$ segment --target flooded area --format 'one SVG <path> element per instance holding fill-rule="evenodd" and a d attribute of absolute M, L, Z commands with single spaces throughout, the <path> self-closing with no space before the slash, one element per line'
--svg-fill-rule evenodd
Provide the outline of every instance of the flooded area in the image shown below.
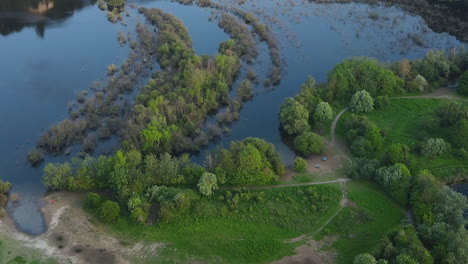
<path fill-rule="evenodd" d="M 99 9 L 95 0 L 55 0 L 19 1 L 7 0 L 0 3 L 0 114 L 0 179 L 10 181 L 13 185 L 11 192 L 19 195 L 19 203 L 8 202 L 7 210 L 21 231 L 36 235 L 45 232 L 46 228 L 40 209 L 42 197 L 46 191 L 41 183 L 42 167 L 31 167 L 26 160 L 27 153 L 33 148 L 44 130 L 68 116 L 68 103 L 75 100 L 80 91 L 89 89 L 93 81 L 106 82 L 106 65 L 113 64 L 120 65 L 129 53 L 129 45 L 121 45 L 117 39 L 118 32 L 134 34 L 136 21 L 143 21 L 136 9 L 140 6 L 156 7 L 173 14 L 183 21 L 192 37 L 194 49 L 198 54 L 212 55 L 217 54 L 219 43 L 230 38 L 218 26 L 215 18 L 220 15 L 220 10 L 157 0 L 127 1 L 126 12 L 122 22 L 114 23 L 109 22 L 104 11 Z M 295 153 L 281 140 L 277 113 L 284 98 L 294 96 L 308 77 L 312 76 L 319 82 L 325 81 L 329 71 L 342 60 L 352 56 L 369 56 L 385 62 L 393 62 L 404 58 L 413 59 L 422 57 L 429 49 L 441 49 L 446 50 L 463 45 L 462 37 L 447 33 L 437 28 L 436 32 L 417 14 L 409 14 L 403 8 L 381 4 L 371 5 L 361 3 L 329 4 L 298 0 L 248 1 L 243 5 L 237 5 L 237 1 L 221 1 L 217 2 L 254 13 L 261 21 L 269 26 L 280 44 L 280 52 L 284 70 L 281 82 L 277 87 L 266 89 L 261 81 L 256 87 L 254 99 L 245 103 L 240 114 L 240 120 L 232 125 L 231 132 L 193 156 L 194 160 L 202 161 L 205 153 L 220 146 L 227 146 L 229 142 L 247 137 L 258 137 L 273 142 L 286 164 L 291 164 Z M 246 65 L 264 77 L 271 63 L 265 43 L 259 43 L 260 55 L 252 65 Z M 61 161 L 70 157 L 46 157 L 46 162 Z M 467 194 L 467 184 L 455 188 Z"/>

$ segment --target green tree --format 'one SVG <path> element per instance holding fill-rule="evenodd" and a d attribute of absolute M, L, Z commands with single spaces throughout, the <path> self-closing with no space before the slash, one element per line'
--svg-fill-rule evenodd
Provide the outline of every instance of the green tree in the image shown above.
<path fill-rule="evenodd" d="M 64 190 L 68 188 L 69 178 L 72 177 L 72 169 L 69 163 L 68 162 L 61 164 L 56 164 L 48 163 L 44 168 L 44 175 L 42 181 L 47 188 L 51 190 Z"/>
<path fill-rule="evenodd" d="M 468 71 L 465 71 L 461 76 L 458 82 L 459 84 L 458 91 L 459 93 L 464 95 L 468 95 Z"/>
<path fill-rule="evenodd" d="M 300 134 L 309 129 L 308 118 L 309 120 L 309 112 L 298 102 L 292 98 L 287 98 L 281 106 L 280 113 L 280 121 L 283 128 L 288 134 L 292 135 L 296 134 Z"/>
<path fill-rule="evenodd" d="M 377 262 L 375 258 L 371 255 L 367 253 L 363 254 L 361 254 L 356 256 L 353 263 L 356 264 L 377 264 Z"/>
<path fill-rule="evenodd" d="M 462 119 L 456 123 L 452 128 L 450 137 L 453 144 L 458 147 L 466 149 L 468 149 L 468 120 L 466 119 Z"/>
<path fill-rule="evenodd" d="M 294 145 L 296 149 L 304 155 L 307 156 L 313 154 L 320 154 L 325 152 L 325 146 L 324 139 L 318 135 L 312 132 L 304 132 L 304 133 L 297 137 L 294 141 Z"/>
<path fill-rule="evenodd" d="M 333 117 L 333 113 L 332 109 L 328 103 L 326 102 L 320 102 L 316 107 L 314 112 L 313 117 L 315 123 L 318 124 L 324 123 L 331 120 Z"/>
<path fill-rule="evenodd" d="M 212 173 L 205 172 L 200 178 L 198 183 L 197 186 L 199 188 L 199 192 L 204 195 L 207 196 L 211 196 L 214 190 L 217 190 L 218 188 L 216 175 Z"/>
<path fill-rule="evenodd" d="M 263 168 L 262 156 L 258 150 L 252 144 L 247 144 L 242 150 L 239 154 L 237 171 L 235 177 L 234 182 L 240 184 L 248 185 L 249 184 L 266 183 L 262 176 Z"/>
<path fill-rule="evenodd" d="M 296 157 L 294 161 L 294 171 L 299 173 L 303 173 L 307 171 L 307 165 L 306 161 L 302 158 L 300 157 Z"/>
<path fill-rule="evenodd" d="M 102 221 L 106 223 L 110 223 L 116 220 L 120 213 L 120 209 L 119 205 L 115 202 L 111 201 L 105 201 L 101 206 L 99 210 L 99 217 Z"/>
<path fill-rule="evenodd" d="M 350 104 L 350 107 L 353 112 L 360 113 L 367 113 L 371 112 L 374 108 L 374 101 L 370 94 L 365 90 L 362 90 L 357 92 L 352 96 Z"/>
<path fill-rule="evenodd" d="M 429 139 L 423 143 L 422 148 L 422 153 L 424 156 L 433 157 L 439 156 L 444 154 L 448 151 L 449 147 L 449 145 L 441 138 L 431 138 Z"/>

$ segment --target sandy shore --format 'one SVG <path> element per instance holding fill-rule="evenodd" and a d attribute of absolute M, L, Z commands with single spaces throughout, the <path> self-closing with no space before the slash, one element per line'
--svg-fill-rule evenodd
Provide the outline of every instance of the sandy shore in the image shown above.
<path fill-rule="evenodd" d="M 58 192 L 49 195 L 43 198 L 44 205 L 42 209 L 47 226 L 47 232 L 38 236 L 32 236 L 19 232 L 16 228 L 14 223 L 10 218 L 6 217 L 0 221 L 0 234 L 18 242 L 24 246 L 33 250 L 44 256 L 56 259 L 60 263 L 87 264 L 130 264 L 129 259 L 134 257 L 138 258 L 150 255 L 155 256 L 162 244 L 155 243 L 150 245 L 139 243 L 133 245 L 129 245 L 127 240 L 124 246 L 115 238 L 106 233 L 93 217 L 84 212 L 82 208 L 82 202 L 84 194 L 68 192 Z M 49 202 L 54 199 L 54 203 Z"/>

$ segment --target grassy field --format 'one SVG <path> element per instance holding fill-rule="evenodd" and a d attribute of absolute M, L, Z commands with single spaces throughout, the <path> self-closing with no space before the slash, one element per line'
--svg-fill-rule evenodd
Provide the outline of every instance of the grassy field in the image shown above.
<path fill-rule="evenodd" d="M 417 142 L 416 138 L 418 138 L 423 123 L 428 119 L 426 118 L 433 116 L 437 108 L 447 102 L 447 100 L 437 99 L 427 99 L 420 98 L 416 99 L 392 99 L 389 106 L 387 108 L 380 110 L 376 110 L 368 114 L 369 119 L 376 123 L 383 132 L 388 142 L 396 142 L 410 145 Z"/>
<path fill-rule="evenodd" d="M 369 119 L 378 125 L 384 134 L 385 144 L 376 157 L 380 158 L 386 153 L 391 143 L 402 143 L 412 147 L 422 142 L 418 139 L 423 136 L 424 131 L 423 126 L 427 119 L 435 114 L 436 109 L 440 106 L 450 101 L 446 99 L 413 98 L 411 99 L 406 98 L 400 99 L 392 99 L 390 104 L 387 108 L 380 110 L 376 110 L 368 114 Z M 467 162 L 457 158 L 453 153 L 448 153 L 440 157 L 430 158 L 414 155 L 417 169 L 428 169 L 442 180 L 446 182 L 454 181 L 458 172 L 463 169 L 468 170 Z M 337 132 L 340 138 L 344 138 L 346 133 L 343 123 L 345 120 L 350 119 L 352 113 L 348 112 L 343 115 L 338 125 Z M 447 128 L 440 128 L 427 136 L 447 139 L 449 131 Z"/>
<path fill-rule="evenodd" d="M 156 258 L 147 258 L 146 263 L 184 263 L 198 259 L 215 263 L 264 263 L 292 254 L 299 243 L 285 243 L 285 240 L 300 236 L 304 234 L 312 234 L 335 213 L 339 206 L 341 191 L 338 184 L 328 185 L 282 188 L 278 189 L 252 190 L 247 192 L 264 197 L 240 201 L 235 209 L 226 206 L 226 200 L 219 196 L 226 196 L 228 191 L 219 191 L 211 198 L 202 198 L 189 212 L 179 214 L 176 219 L 168 223 L 159 223 L 152 226 L 137 226 L 131 223 L 125 217 L 118 220 L 112 227 L 113 231 L 124 240 L 132 241 L 139 240 L 161 242 L 168 244 Z"/>
<path fill-rule="evenodd" d="M 330 246 L 337 251 L 338 255 L 337 263 L 352 263 L 355 256 L 361 253 L 370 252 L 373 250 L 381 238 L 400 223 L 404 218 L 404 214 L 399 206 L 375 184 L 369 182 L 353 181 L 347 183 L 348 193 L 348 197 L 356 205 L 344 208 L 317 236 L 317 240 L 329 235 L 337 235 L 339 239 Z"/>
<path fill-rule="evenodd" d="M 11 240 L 3 236 L 0 240 L 0 263 L 4 264 L 54 264 L 59 263 L 54 260 L 46 258 L 42 256 L 38 253 L 34 251 L 29 248 L 23 247 L 17 241 Z"/>

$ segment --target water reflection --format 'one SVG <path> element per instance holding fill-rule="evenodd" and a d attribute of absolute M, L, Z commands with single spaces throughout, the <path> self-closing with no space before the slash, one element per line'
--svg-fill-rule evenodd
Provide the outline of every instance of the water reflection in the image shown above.
<path fill-rule="evenodd" d="M 83 8 L 96 2 L 96 0 L 2 0 L 0 3 L 0 34 L 5 36 L 15 32 L 19 32 L 27 27 L 34 27 L 36 32 L 40 37 L 44 36 L 46 27 L 53 24 L 62 22 L 66 19 L 72 16 L 75 11 Z"/>

